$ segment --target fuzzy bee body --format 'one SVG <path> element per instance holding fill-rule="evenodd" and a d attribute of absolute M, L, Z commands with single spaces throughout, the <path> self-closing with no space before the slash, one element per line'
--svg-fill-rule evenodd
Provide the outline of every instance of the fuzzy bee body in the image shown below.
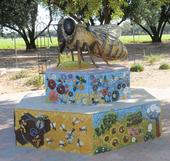
<path fill-rule="evenodd" d="M 66 146 L 66 143 L 62 140 L 59 141 L 59 146 L 62 147 Z"/>
<path fill-rule="evenodd" d="M 106 61 L 108 60 L 112 60 L 124 58 L 128 55 L 126 47 L 123 44 L 117 37 L 118 37 L 116 32 L 113 32 L 114 30 L 116 31 L 115 26 L 109 25 L 87 27 L 84 25 L 78 23 L 77 25 L 73 20 L 69 18 L 67 18 L 59 21 L 58 30 L 58 36 L 59 46 L 60 52 L 62 52 L 64 48 L 75 49 L 79 50 L 78 51 L 78 59 L 79 63 L 81 63 L 81 58 L 83 60 L 82 56 L 79 52 L 83 50 L 85 46 L 88 50 L 90 56 L 94 55 L 101 58 Z M 95 62 L 91 57 L 91 59 L 94 65 Z"/>
<path fill-rule="evenodd" d="M 74 117 L 72 123 L 74 125 L 81 123 L 80 122 L 80 120 L 78 118 Z"/>
<path fill-rule="evenodd" d="M 84 144 L 78 137 L 77 142 L 77 146 L 80 147 L 84 146 Z"/>
<path fill-rule="evenodd" d="M 96 37 L 92 34 L 90 33 L 92 32 L 87 31 L 85 26 L 81 24 L 77 24 L 75 30 L 75 32 L 73 36 L 73 39 L 70 43 L 68 40 L 67 45 L 67 47 L 70 48 L 76 48 L 76 41 L 79 40 L 81 48 L 83 46 L 84 42 L 88 43 L 86 44 L 90 46 L 92 44 L 96 41 L 95 38 Z"/>
<path fill-rule="evenodd" d="M 63 124 L 60 125 L 60 130 L 64 131 L 65 133 L 67 131 L 65 125 Z"/>
<path fill-rule="evenodd" d="M 81 127 L 79 129 L 80 131 L 85 133 L 87 130 L 86 126 Z"/>

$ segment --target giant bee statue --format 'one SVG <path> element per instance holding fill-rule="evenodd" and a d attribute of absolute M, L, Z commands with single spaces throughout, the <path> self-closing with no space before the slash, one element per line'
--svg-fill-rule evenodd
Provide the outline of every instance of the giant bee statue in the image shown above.
<path fill-rule="evenodd" d="M 71 50 L 76 49 L 78 52 L 78 66 L 81 67 L 81 61 L 84 61 L 82 50 L 85 49 L 87 50 L 91 60 L 93 64 L 97 67 L 94 60 L 93 56 L 96 56 L 102 58 L 108 65 L 108 60 L 114 60 L 121 59 L 127 57 L 128 53 L 126 48 L 123 44 L 118 38 L 120 35 L 120 30 L 117 26 L 113 25 L 108 25 L 92 26 L 88 27 L 82 24 L 78 23 L 76 23 L 73 19 L 69 18 L 64 18 L 66 19 L 61 19 L 58 24 L 58 30 L 57 30 L 59 46 L 59 52 L 62 53 L 65 48 L 67 48 Z M 56 66 L 60 65 L 60 53 L 58 56 L 58 65 Z"/>

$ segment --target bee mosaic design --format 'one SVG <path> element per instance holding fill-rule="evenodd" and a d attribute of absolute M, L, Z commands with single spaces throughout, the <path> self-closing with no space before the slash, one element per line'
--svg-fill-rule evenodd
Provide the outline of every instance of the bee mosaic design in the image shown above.
<path fill-rule="evenodd" d="M 97 66 L 93 57 L 94 56 L 102 58 L 108 65 L 108 60 L 114 60 L 121 59 L 127 57 L 128 53 L 126 48 L 123 44 L 118 38 L 121 34 L 120 30 L 117 26 L 113 25 L 108 25 L 92 26 L 88 27 L 84 25 L 79 23 L 77 25 L 74 20 L 70 18 L 65 18 L 67 19 L 61 19 L 58 24 L 58 32 L 57 30 L 59 45 L 59 52 L 62 53 L 65 48 L 72 50 L 76 49 L 78 52 L 78 64 L 80 68 L 81 66 L 81 61 L 84 61 L 82 51 L 86 49 L 87 50 L 91 60 L 93 64 L 97 67 Z M 60 65 L 60 55 L 59 53 L 58 60 L 58 65 Z"/>
<path fill-rule="evenodd" d="M 91 135 L 93 132 L 93 128 L 90 123 L 92 122 L 92 115 L 75 114 L 67 112 L 66 113 L 50 111 L 43 112 L 34 110 L 29 111 L 23 111 L 23 109 L 19 110 L 18 110 L 16 115 L 15 116 L 15 130 L 16 142 L 17 146 L 32 147 L 34 147 L 40 149 L 46 148 L 59 150 L 64 151 L 80 152 L 87 153 L 91 152 L 93 147 L 92 146 L 91 142 L 93 137 Z"/>
<path fill-rule="evenodd" d="M 19 124 L 20 128 L 15 131 L 16 136 L 16 140 L 22 145 L 24 145 L 30 143 L 35 147 L 38 148 L 43 145 L 44 145 L 44 134 L 48 132 L 52 129 L 55 129 L 55 124 L 50 121 L 48 117 L 43 115 L 41 116 L 35 117 L 29 113 L 25 113 L 21 118 L 19 121 Z"/>

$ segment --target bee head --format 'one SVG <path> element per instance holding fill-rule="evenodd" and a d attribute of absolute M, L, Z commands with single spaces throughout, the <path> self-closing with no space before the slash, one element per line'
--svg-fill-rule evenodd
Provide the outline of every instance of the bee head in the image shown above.
<path fill-rule="evenodd" d="M 75 27 L 76 24 L 74 20 L 70 18 L 65 18 L 67 19 L 61 19 L 58 24 L 58 28 L 57 32 L 59 45 L 58 44 L 59 52 L 62 53 L 63 51 L 66 47 L 66 43 L 68 43 L 70 39 L 74 35 Z"/>
<path fill-rule="evenodd" d="M 72 35 L 75 29 L 75 25 L 76 25 L 74 20 L 70 18 L 66 18 L 63 23 L 64 30 L 67 35 Z"/>

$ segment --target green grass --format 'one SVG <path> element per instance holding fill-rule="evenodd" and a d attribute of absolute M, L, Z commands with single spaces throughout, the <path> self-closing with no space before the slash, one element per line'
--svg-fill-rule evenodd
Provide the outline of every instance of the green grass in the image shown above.
<path fill-rule="evenodd" d="M 40 88 L 43 84 L 43 77 L 38 75 L 35 75 L 33 76 L 26 81 L 25 85 L 28 86 L 33 86 L 37 88 Z"/>
<path fill-rule="evenodd" d="M 132 64 L 132 65 L 130 69 L 131 72 L 140 72 L 144 71 L 144 68 L 142 64 L 139 64 L 136 63 Z"/>
<path fill-rule="evenodd" d="M 15 49 L 14 41 L 15 40 L 10 38 L 4 39 L 6 38 L 0 38 L 0 49 Z M 48 43 L 49 41 L 49 46 L 57 46 L 57 38 L 53 37 L 52 40 L 52 44 L 49 39 L 48 41 L 48 38 L 41 38 L 41 41 L 39 38 L 36 42 L 36 44 L 38 44 L 37 48 L 38 47 L 41 45 L 41 47 L 48 47 Z M 25 49 L 25 43 L 23 39 L 21 38 L 17 38 L 16 41 L 16 48 L 19 49 Z"/>
<path fill-rule="evenodd" d="M 13 76 L 12 75 L 11 80 L 16 80 L 28 77 L 29 73 L 28 75 L 28 71 L 23 70 L 18 72 Z"/>
<path fill-rule="evenodd" d="M 62 63 L 63 62 L 67 62 L 72 61 L 72 59 L 71 54 L 68 54 L 64 53 L 60 56 L 61 62 Z M 74 60 L 77 61 L 78 60 L 77 56 L 74 56 Z"/>
<path fill-rule="evenodd" d="M 144 60 L 148 63 L 150 64 L 154 64 L 156 62 L 160 61 L 162 57 L 163 59 L 163 56 L 161 55 L 155 55 L 151 54 L 151 55 L 144 56 Z"/>
<path fill-rule="evenodd" d="M 151 42 L 151 40 L 150 36 L 146 35 L 135 35 L 133 39 L 133 36 L 121 36 L 120 39 L 123 43 L 145 43 L 143 42 L 147 43 Z M 162 38 L 162 41 L 170 41 L 170 34 L 164 34 Z"/>
<path fill-rule="evenodd" d="M 170 64 L 166 63 L 164 63 L 160 65 L 159 69 L 162 70 L 166 70 L 170 69 Z"/>
<path fill-rule="evenodd" d="M 135 35 L 134 39 L 133 41 L 133 36 L 121 36 L 120 39 L 122 42 L 126 44 L 127 43 L 136 43 L 151 42 L 151 40 L 149 36 L 147 35 Z M 13 49 L 15 48 L 14 44 L 14 40 L 9 38 L 8 39 L 2 38 L 0 38 L 0 49 Z M 41 47 L 48 47 L 48 38 L 45 38 L 45 41 L 44 38 L 41 38 L 41 41 L 40 39 L 39 37 L 38 42 L 36 40 L 36 44 L 38 44 L 38 48 L 39 47 L 41 43 Z M 25 49 L 25 44 L 22 38 L 17 38 L 16 41 L 16 48 L 19 49 Z M 52 37 L 52 44 L 49 40 L 49 46 L 57 46 L 57 39 L 56 37 Z M 170 34 L 165 34 L 167 35 L 163 35 L 162 40 L 163 41 L 170 41 Z"/>

